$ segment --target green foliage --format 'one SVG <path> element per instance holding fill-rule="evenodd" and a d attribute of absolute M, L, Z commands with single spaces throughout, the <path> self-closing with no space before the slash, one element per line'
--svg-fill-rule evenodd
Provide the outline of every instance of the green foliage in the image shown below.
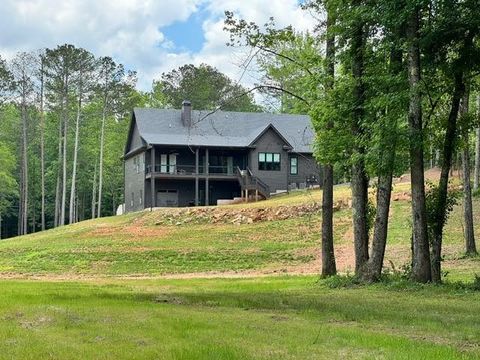
<path fill-rule="evenodd" d="M 374 202 L 369 198 L 367 202 L 367 213 L 366 217 L 367 223 L 367 232 L 369 232 L 372 230 L 373 230 L 376 214 L 376 207 Z"/>
<path fill-rule="evenodd" d="M 0 216 L 4 217 L 5 213 L 12 201 L 12 200 L 17 193 L 17 185 L 16 180 L 14 176 L 15 165 L 15 159 L 10 149 L 4 144 L 0 141 L 0 208 Z"/>
<path fill-rule="evenodd" d="M 215 68 L 206 64 L 202 64 L 198 67 L 191 64 L 182 66 L 167 73 L 163 73 L 161 79 L 153 82 L 152 106 L 168 106 L 174 108 L 181 108 L 182 103 L 185 99 L 191 101 L 193 108 L 201 110 L 212 110 L 219 107 L 227 111 L 258 111 L 259 107 L 254 103 L 253 96 L 245 88 L 235 83 L 229 78 Z"/>
<path fill-rule="evenodd" d="M 431 182 L 427 182 L 426 197 L 427 221 L 430 243 L 434 238 L 434 227 L 439 219 L 436 218 L 436 212 L 439 194 L 439 186 Z M 454 208 L 461 196 L 461 190 L 449 188 L 447 195 L 445 210 L 442 221 L 445 225 L 449 218 Z"/>
<path fill-rule="evenodd" d="M 478 189 L 472 192 L 472 196 L 477 198 L 480 197 L 480 188 L 478 188 Z"/>

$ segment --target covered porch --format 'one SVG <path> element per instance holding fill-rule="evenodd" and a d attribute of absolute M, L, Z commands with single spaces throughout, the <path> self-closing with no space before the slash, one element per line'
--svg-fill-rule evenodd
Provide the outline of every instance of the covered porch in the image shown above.
<path fill-rule="evenodd" d="M 215 205 L 217 199 L 229 199 L 242 194 L 238 180 L 238 169 L 244 169 L 248 167 L 248 149 L 195 147 L 176 147 L 152 146 L 146 153 L 146 167 L 145 171 L 147 184 L 146 201 L 150 203 L 150 207 L 165 206 L 188 206 Z"/>
<path fill-rule="evenodd" d="M 216 205 L 219 199 L 230 199 L 241 196 L 242 193 L 240 185 L 235 178 L 226 180 L 212 179 L 201 178 L 198 182 L 194 179 L 174 179 L 160 178 L 155 176 L 147 180 L 146 194 L 146 207 L 180 207 L 197 206 Z"/>

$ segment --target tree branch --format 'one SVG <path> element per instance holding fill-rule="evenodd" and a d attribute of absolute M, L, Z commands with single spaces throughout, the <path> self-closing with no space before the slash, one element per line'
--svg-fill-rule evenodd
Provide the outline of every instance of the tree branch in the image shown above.
<path fill-rule="evenodd" d="M 208 113 L 198 120 L 196 123 L 198 123 L 204 120 L 215 113 L 220 110 L 227 104 L 240 97 L 245 96 L 254 91 L 261 89 L 266 89 L 278 91 L 282 92 L 291 96 L 303 102 L 308 105 L 311 105 L 307 100 L 300 96 L 288 90 L 278 86 L 270 85 L 258 85 L 238 95 L 228 99 L 224 101 L 218 106 L 213 110 Z"/>

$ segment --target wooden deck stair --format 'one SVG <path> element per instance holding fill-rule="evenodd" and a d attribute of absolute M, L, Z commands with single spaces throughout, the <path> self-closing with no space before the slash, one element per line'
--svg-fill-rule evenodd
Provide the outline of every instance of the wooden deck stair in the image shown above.
<path fill-rule="evenodd" d="M 256 199 L 259 196 L 267 200 L 270 196 L 270 189 L 268 185 L 260 179 L 254 175 L 248 167 L 244 170 L 241 170 L 238 166 L 236 170 L 238 180 L 241 187 L 242 193 L 242 197 L 245 197 L 247 199 L 251 196 L 255 196 Z"/>

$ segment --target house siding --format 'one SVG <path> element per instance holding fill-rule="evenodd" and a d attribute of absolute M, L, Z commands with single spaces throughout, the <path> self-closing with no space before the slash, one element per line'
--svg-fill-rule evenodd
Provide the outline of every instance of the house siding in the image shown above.
<path fill-rule="evenodd" d="M 305 154 L 292 153 L 289 154 L 288 173 L 288 184 L 296 183 L 297 187 L 301 183 L 305 183 L 308 178 L 315 176 L 318 181 L 318 184 L 321 184 L 322 178 L 322 173 L 321 168 L 314 157 L 310 154 Z M 290 158 L 297 157 L 298 161 L 298 175 L 290 174 Z"/>
<path fill-rule="evenodd" d="M 144 164 L 145 154 L 143 152 L 124 160 L 125 186 L 124 194 L 125 204 L 125 211 L 128 212 L 143 210 L 145 206 L 145 168 Z M 137 173 L 135 162 L 136 160 L 140 161 L 140 171 Z M 133 205 L 132 202 L 132 193 L 134 194 L 133 201 Z"/>
<path fill-rule="evenodd" d="M 133 128 L 131 142 L 129 151 L 134 150 L 143 146 L 143 142 L 140 136 L 137 124 L 135 123 Z"/>
<path fill-rule="evenodd" d="M 283 139 L 272 129 L 269 129 L 254 143 L 255 147 L 250 153 L 249 160 L 250 168 L 253 174 L 259 178 L 269 186 L 272 193 L 278 190 L 287 190 L 289 167 L 289 161 L 288 152 L 284 149 L 285 143 Z M 280 153 L 280 171 L 271 171 L 259 170 L 258 154 L 261 152 Z"/>

